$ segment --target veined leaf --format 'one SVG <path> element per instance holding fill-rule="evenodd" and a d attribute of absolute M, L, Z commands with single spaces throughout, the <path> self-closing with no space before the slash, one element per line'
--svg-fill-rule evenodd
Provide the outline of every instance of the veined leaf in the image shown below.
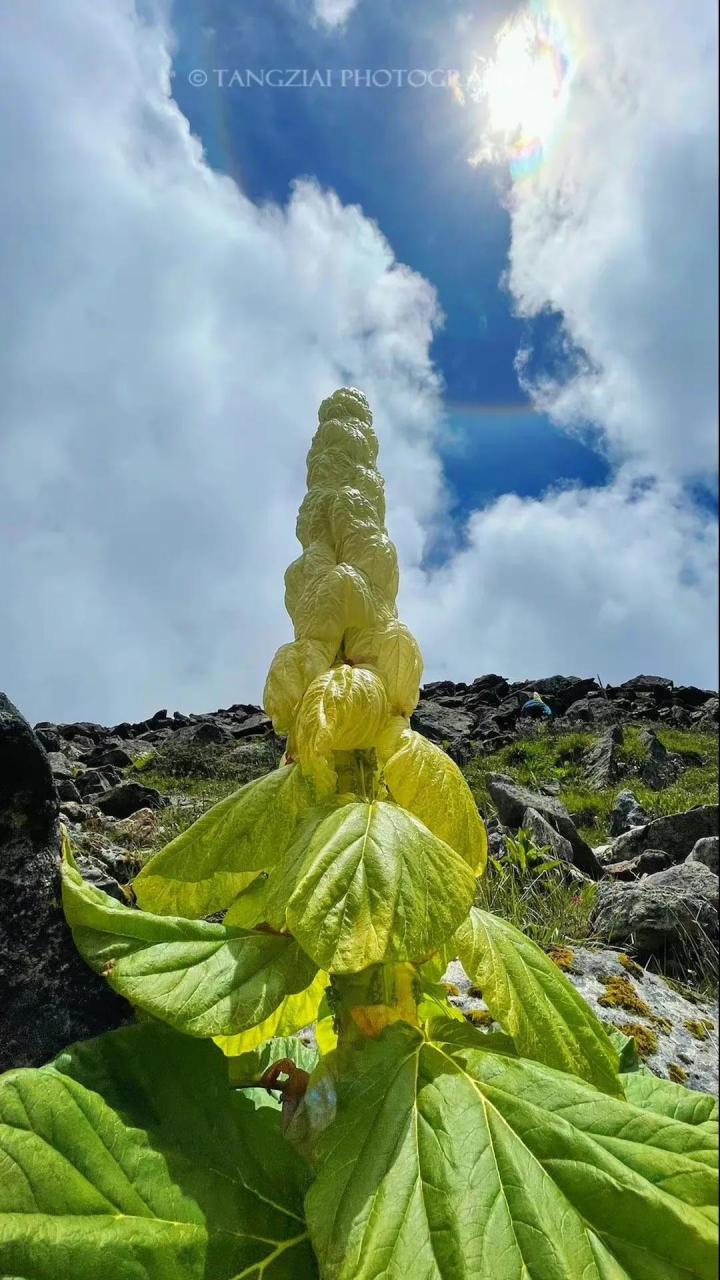
<path fill-rule="evenodd" d="M 31 1074 L 52 1076 L 105 1102 L 143 1143 L 177 1187 L 201 1225 L 204 1265 L 190 1275 L 214 1280 L 315 1280 L 317 1271 L 307 1239 L 302 1202 L 307 1183 L 307 1170 L 282 1137 L 279 1113 L 274 1106 L 256 1106 L 248 1096 L 228 1088 L 227 1063 L 211 1043 L 185 1038 L 156 1023 L 116 1031 L 66 1051 L 50 1067 Z M 102 1237 L 97 1280 L 146 1280 L 134 1254 L 125 1269 L 112 1270 L 109 1240 L 113 1225 L 111 1221 Z M 80 1266 L 63 1268 L 61 1254 L 57 1280 L 95 1280 L 94 1274 Z M 162 1280 L 185 1280 L 180 1268 L 162 1273 Z M 77 1124 L 80 1114 L 74 1109 L 73 1122 Z"/>
<path fill-rule="evenodd" d="M 270 892 L 277 910 L 284 910 L 288 928 L 321 968 L 336 973 L 356 972 L 385 959 L 420 961 L 451 933 L 468 910 L 476 887 L 472 872 L 460 856 L 409 814 L 394 804 L 357 802 L 319 811 L 315 823 L 311 812 L 288 854 L 285 866 L 275 874 Z"/>
<path fill-rule="evenodd" d="M 228 909 L 223 920 L 225 927 L 236 927 L 251 929 L 265 920 L 265 904 L 267 896 L 268 872 L 260 872 L 246 888 L 241 892 Z"/>
<path fill-rule="evenodd" d="M 287 765 L 251 782 L 213 807 L 148 861 L 132 884 L 142 909 L 164 915 L 178 915 L 191 919 L 203 917 L 229 906 L 233 900 L 255 877 L 252 873 L 271 867 L 283 856 L 303 810 L 315 801 L 312 786 L 296 765 Z"/>
<path fill-rule="evenodd" d="M 325 1280 L 529 1280 L 714 1280 L 716 1239 L 712 1219 L 717 1181 L 707 1163 L 712 1144 L 703 1127 L 666 1118 L 601 1094 L 580 1080 L 536 1063 L 485 1049 L 483 1035 L 450 1022 L 429 1042 L 407 1025 L 397 1024 L 352 1055 L 336 1056 L 337 1117 L 317 1141 L 318 1172 L 306 1198 L 308 1226 Z"/>
<path fill-rule="evenodd" d="M 125 906 L 83 881 L 67 845 L 62 868 L 63 906 L 76 946 L 87 963 L 106 978 L 110 986 L 144 1011 L 193 1036 L 231 1035 L 265 1020 L 286 996 L 308 987 L 316 968 L 292 938 L 209 923 L 148 914 Z"/>
<path fill-rule="evenodd" d="M 334 568 L 338 560 L 334 550 L 327 540 L 323 539 L 310 543 L 299 557 L 289 564 L 284 576 L 285 586 L 285 606 L 290 617 L 294 619 L 296 608 L 305 591 L 312 583 L 320 580 L 326 573 Z"/>
<path fill-rule="evenodd" d="M 329 982 L 329 975 L 320 969 L 306 990 L 286 997 L 272 1014 L 263 1022 L 239 1034 L 225 1037 L 215 1037 L 215 1042 L 227 1057 L 236 1057 L 251 1051 L 264 1042 L 273 1038 L 286 1037 L 315 1022 Z"/>
<path fill-rule="evenodd" d="M 423 668 L 422 658 L 416 641 L 407 627 L 395 618 L 384 619 L 378 619 L 373 625 L 348 631 L 344 642 L 346 655 L 349 660 L 374 670 L 382 680 L 387 692 L 391 714 L 408 717 L 417 705 Z"/>
<path fill-rule="evenodd" d="M 277 733 L 286 734 L 290 729 L 305 691 L 315 678 L 332 665 L 336 651 L 331 645 L 315 640 L 297 640 L 279 648 L 274 656 L 264 688 L 263 703 L 266 713 L 272 720 Z"/>
<path fill-rule="evenodd" d="M 371 748 L 388 714 L 387 695 L 378 676 L 363 668 L 340 664 L 316 679 L 307 690 L 298 712 L 293 735 L 293 747 L 304 771 L 316 778 L 321 786 L 331 788 L 335 781 L 335 774 L 330 763 L 333 751 Z"/>
<path fill-rule="evenodd" d="M 76 1082 L 49 1070 L 19 1069 L 0 1077 L 0 1273 L 28 1274 L 34 1280 L 121 1280 L 132 1275 L 141 1280 L 197 1280 L 205 1275 L 206 1234 L 201 1210 L 172 1179 L 162 1155 L 147 1144 L 145 1134 L 127 1126 L 99 1096 Z"/>
<path fill-rule="evenodd" d="M 375 596 L 368 580 L 361 572 L 350 564 L 342 563 L 335 565 L 321 577 L 311 582 L 304 591 L 293 612 L 296 639 L 313 639 L 321 641 L 335 652 L 344 631 L 349 627 L 366 626 L 373 620 L 377 606 Z"/>
<path fill-rule="evenodd" d="M 657 1077 L 644 1066 L 637 1070 L 621 1074 L 626 1099 L 636 1106 L 666 1117 L 704 1128 L 713 1136 L 717 1131 L 718 1119 L 718 1102 L 715 1096 L 688 1089 L 669 1080 Z"/>
<path fill-rule="evenodd" d="M 393 544 L 384 532 L 363 529 L 352 531 L 342 543 L 340 549 L 341 559 L 345 562 L 353 565 L 364 573 L 372 586 L 387 605 L 393 608 L 397 596 L 399 576 L 397 553 Z"/>
<path fill-rule="evenodd" d="M 576 989 L 539 947 L 508 922 L 474 906 L 468 918 L 461 926 L 447 951 L 455 950 L 470 980 L 477 984 L 492 1015 L 511 1035 L 520 1053 L 555 1068 L 577 1075 L 607 1093 L 621 1093 L 618 1055 L 602 1024 Z"/>
<path fill-rule="evenodd" d="M 472 794 L 461 771 L 446 753 L 417 732 L 412 732 L 397 752 L 384 765 L 384 779 L 394 800 L 417 816 L 426 826 L 458 852 L 479 876 L 485 869 L 487 858 L 487 835 Z"/>

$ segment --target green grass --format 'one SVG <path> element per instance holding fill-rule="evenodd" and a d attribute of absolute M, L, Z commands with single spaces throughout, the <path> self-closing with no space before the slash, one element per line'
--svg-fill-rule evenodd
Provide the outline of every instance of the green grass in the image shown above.
<path fill-rule="evenodd" d="M 562 733 L 553 726 L 533 726 L 517 741 L 490 755 L 476 757 L 465 766 L 464 771 L 480 809 L 486 815 L 495 811 L 487 786 L 487 774 L 493 772 L 506 773 L 532 790 L 548 783 L 559 783 L 559 797 L 573 816 L 582 835 L 592 844 L 598 845 L 608 838 L 608 819 L 619 791 L 630 787 L 651 818 L 687 809 L 699 804 L 718 803 L 718 744 L 715 735 L 652 725 L 667 750 L 688 757 L 688 766 L 676 781 L 659 791 L 651 790 L 640 781 L 639 771 L 647 755 L 640 741 L 641 727 L 633 726 L 625 731 L 623 745 L 618 754 L 621 766 L 621 778 L 611 787 L 596 792 L 587 785 L 585 759 L 586 753 L 600 735 L 596 732 Z M 699 755 L 702 764 L 694 762 Z"/>
<path fill-rule="evenodd" d="M 565 882 L 561 872 L 548 872 L 536 877 L 521 877 L 511 874 L 501 875 L 490 867 L 479 884 L 476 904 L 507 920 L 545 949 L 558 944 L 589 944 L 594 940 L 590 920 L 597 891 L 595 885 L 579 886 Z"/>

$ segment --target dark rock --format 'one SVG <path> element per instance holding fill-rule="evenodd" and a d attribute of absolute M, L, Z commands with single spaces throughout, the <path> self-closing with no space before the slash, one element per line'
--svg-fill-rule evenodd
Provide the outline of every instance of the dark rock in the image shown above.
<path fill-rule="evenodd" d="M 619 750 L 623 744 L 623 731 L 621 725 L 614 725 L 606 730 L 586 754 L 585 761 L 588 782 L 591 788 L 597 790 L 604 790 L 616 781 L 620 773 Z"/>
<path fill-rule="evenodd" d="M 179 742 L 183 743 L 200 745 L 209 744 L 232 744 L 235 736 L 230 729 L 210 719 L 194 724 L 190 723 L 187 727 L 179 728 L 173 738 L 173 745 Z"/>
<path fill-rule="evenodd" d="M 475 716 L 469 712 L 441 707 L 438 703 L 421 699 L 411 718 L 412 728 L 421 733 L 431 741 L 441 745 L 456 742 L 464 738 L 469 739 L 475 723 Z"/>
<path fill-rule="evenodd" d="M 644 825 L 648 820 L 648 815 L 639 803 L 632 791 L 628 790 L 623 790 L 616 796 L 614 806 L 609 816 L 609 835 L 614 836 L 622 834 L 632 828 Z"/>
<path fill-rule="evenodd" d="M 232 730 L 232 737 L 236 740 L 254 736 L 266 735 L 272 733 L 272 722 L 263 712 L 257 712 L 256 714 L 249 716 L 239 725 Z"/>
<path fill-rule="evenodd" d="M 586 697 L 573 702 L 564 713 L 564 719 L 571 722 L 576 721 L 600 725 L 618 723 L 622 720 L 623 716 L 622 710 L 614 704 L 603 698 L 594 698 Z"/>
<path fill-rule="evenodd" d="M 82 762 L 87 765 L 101 767 L 111 765 L 121 769 L 126 767 L 132 763 L 132 757 L 120 743 L 120 739 L 116 739 L 115 743 L 111 740 L 93 747 L 90 752 L 84 753 L 82 757 Z"/>
<path fill-rule="evenodd" d="M 89 816 L 96 811 L 89 806 L 84 805 L 77 800 L 73 799 L 66 800 L 61 798 L 60 815 L 62 819 L 68 822 L 76 824 L 86 821 Z"/>
<path fill-rule="evenodd" d="M 717 876 L 719 872 L 720 852 L 720 837 L 715 835 L 699 839 L 694 846 L 686 861 L 690 863 L 698 863 L 703 864 Z"/>
<path fill-rule="evenodd" d="M 79 802 L 81 799 L 80 793 L 72 780 L 68 778 L 60 778 L 55 780 L 58 797 L 63 802 Z"/>
<path fill-rule="evenodd" d="M 556 715 L 564 714 L 571 705 L 590 694 L 596 696 L 600 691 L 595 679 L 572 676 L 568 677 L 556 675 L 527 683 L 533 692 L 537 690 L 548 704 Z"/>
<path fill-rule="evenodd" d="M 75 741 L 82 740 L 87 742 L 91 745 L 101 741 L 107 734 L 108 730 L 103 726 L 90 722 L 75 722 L 77 723 L 58 725 L 57 728 L 62 738 L 68 741 Z"/>
<path fill-rule="evenodd" d="M 87 769 L 85 772 L 81 773 L 76 777 L 75 782 L 76 787 L 81 797 L 86 798 L 110 789 L 111 783 L 104 773 L 97 769 Z"/>
<path fill-rule="evenodd" d="M 60 735 L 56 727 L 49 724 L 35 727 L 35 732 L 41 744 L 48 753 L 55 752 L 61 752 L 63 745 Z"/>
<path fill-rule="evenodd" d="M 674 682 L 670 679 L 664 677 L 649 675 L 639 675 L 622 683 L 619 688 L 624 691 L 631 691 L 636 694 L 647 693 L 664 700 L 670 696 L 674 688 Z"/>
<path fill-rule="evenodd" d="M 76 854 L 76 862 L 84 880 L 127 906 L 127 899 L 116 879 L 112 876 L 102 862 L 88 855 L 82 854 Z"/>
<path fill-rule="evenodd" d="M 56 780 L 60 778 L 72 779 L 76 773 L 76 768 L 66 756 L 60 752 L 49 752 L 47 757 L 53 776 Z"/>
<path fill-rule="evenodd" d="M 703 805 L 687 811 L 664 816 L 632 829 L 616 838 L 603 855 L 603 863 L 627 861 L 647 849 L 662 849 L 671 854 L 675 863 L 685 859 L 699 839 L 716 834 L 718 827 L 718 805 Z"/>
<path fill-rule="evenodd" d="M 580 836 L 566 808 L 559 799 L 541 795 L 521 786 L 508 777 L 498 774 L 488 774 L 487 785 L 502 822 L 514 829 L 518 829 L 522 824 L 526 809 L 533 809 L 569 842 L 573 849 L 573 864 L 593 879 L 599 879 L 602 874 L 602 867 L 591 848 Z"/>
<path fill-rule="evenodd" d="M 168 800 L 156 790 L 131 780 L 124 780 L 111 788 L 99 797 L 97 804 L 98 809 L 106 815 L 118 818 L 126 818 L 140 809 L 147 808 L 158 809 L 168 804 Z"/>
<path fill-rule="evenodd" d="M 130 1019 L 130 1007 L 84 964 L 75 948 L 60 906 L 58 800 L 45 750 L 27 722 L 5 696 L 0 693 L 0 1070 L 46 1062 L 68 1043 L 93 1036 Z"/>
<path fill-rule="evenodd" d="M 641 744 L 647 754 L 647 758 L 641 766 L 640 773 L 643 782 L 652 789 L 659 790 L 664 788 L 676 779 L 682 767 L 677 756 L 670 754 L 652 729 L 645 729 L 641 730 L 640 739 Z"/>
<path fill-rule="evenodd" d="M 703 690 L 694 686 L 681 686 L 674 689 L 673 694 L 673 703 L 688 709 L 695 709 L 704 705 L 708 700 L 716 697 L 715 693 L 710 690 Z"/>
<path fill-rule="evenodd" d="M 600 883 L 593 919 L 593 928 L 606 941 L 634 947 L 641 954 L 663 956 L 667 953 L 684 952 L 693 945 L 699 950 L 708 950 L 708 939 L 716 938 L 718 923 L 718 877 L 702 864 L 686 862 L 627 884 Z"/>
<path fill-rule="evenodd" d="M 606 874 L 616 881 L 631 881 L 637 879 L 641 876 L 664 870 L 673 865 L 672 856 L 663 850 L 648 849 L 632 859 L 624 862 L 612 864 L 606 868 Z"/>

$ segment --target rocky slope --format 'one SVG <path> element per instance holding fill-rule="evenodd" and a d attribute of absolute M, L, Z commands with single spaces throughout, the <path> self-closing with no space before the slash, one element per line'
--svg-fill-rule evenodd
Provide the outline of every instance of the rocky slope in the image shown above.
<path fill-rule="evenodd" d="M 438 682 L 424 686 L 413 726 L 446 748 L 464 769 L 489 826 L 492 861 L 482 892 L 491 908 L 522 913 L 516 921 L 533 933 L 533 911 L 540 909 L 549 928 L 537 934 L 604 1019 L 635 1038 L 651 1069 L 705 1089 L 716 1086 L 716 1012 L 706 998 L 716 972 L 718 857 L 717 816 L 717 693 L 643 675 L 616 687 L 603 687 L 594 679 L 558 676 L 515 684 L 490 674 L 467 684 Z M 131 880 L 143 861 L 218 799 L 277 763 L 284 747 L 260 708 L 243 703 L 198 716 L 159 711 L 145 721 L 107 726 L 86 722 L 29 726 L 6 699 L 0 710 L 0 878 L 3 895 L 0 982 L 15 994 L 0 993 L 1 1066 L 47 1059 L 65 1040 L 90 1034 L 127 1016 L 123 1003 L 102 992 L 89 972 L 78 975 L 58 910 L 53 858 L 57 853 L 57 820 L 66 823 L 85 876 L 119 899 L 132 902 Z M 522 875 L 514 861 L 518 829 L 559 865 L 544 876 Z M 58 980 L 79 988 L 71 1014 L 58 1016 L 58 981 L 48 977 L 48 937 Z M 529 723 L 520 712 L 531 691 L 538 690 L 554 712 L 549 723 Z M 458 973 L 454 998 L 474 1021 L 482 1021 L 482 998 L 469 996 Z M 32 1035 L 16 1033 L 20 1006 L 37 1028 Z M 26 923 L 36 908 L 41 930 Z M 44 814 L 41 832 L 35 832 L 37 812 Z"/>

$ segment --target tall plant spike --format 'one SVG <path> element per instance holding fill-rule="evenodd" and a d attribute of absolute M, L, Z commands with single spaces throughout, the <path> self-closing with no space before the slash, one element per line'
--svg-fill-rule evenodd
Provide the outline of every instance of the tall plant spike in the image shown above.
<path fill-rule="evenodd" d="M 0 1276 L 45 1280 L 300 1280 L 676 1280 L 715 1280 L 717 1108 L 713 1099 L 651 1076 L 612 1038 L 565 976 L 522 933 L 472 904 L 487 855 L 485 828 L 462 773 L 446 754 L 410 728 L 423 670 L 418 643 L 397 616 L 398 562 L 385 527 L 385 500 L 370 409 L 361 392 L 345 387 L 323 402 L 307 462 L 307 490 L 296 524 L 302 551 L 285 574 L 285 598 L 295 635 L 274 654 L 263 703 L 288 747 L 281 767 L 223 800 L 149 860 L 134 882 L 138 908 L 124 905 L 84 882 L 66 839 L 62 867 L 65 914 L 81 955 L 139 1012 L 139 1023 L 70 1049 L 45 1067 L 0 1077 Z M 503 1032 L 490 1033 L 466 1024 L 439 984 L 447 960 L 458 956 Z M 317 1046 L 310 1049 L 293 1034 L 312 1022 Z"/>

